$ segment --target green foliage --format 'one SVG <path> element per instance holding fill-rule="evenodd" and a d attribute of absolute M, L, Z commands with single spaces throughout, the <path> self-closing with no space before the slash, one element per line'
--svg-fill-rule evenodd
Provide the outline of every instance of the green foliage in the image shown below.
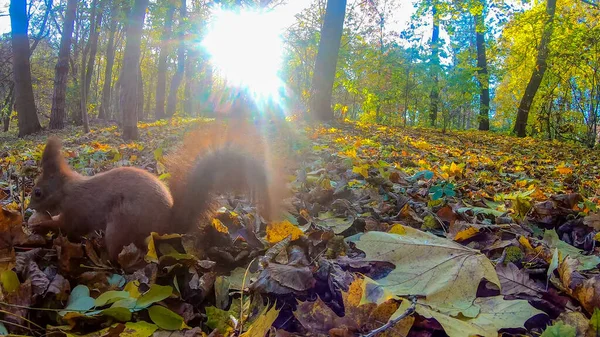
<path fill-rule="evenodd" d="M 430 194 L 433 201 L 439 200 L 445 196 L 448 197 L 452 197 L 456 196 L 455 188 L 454 184 L 450 183 L 441 183 L 434 185 L 430 188 L 429 193 Z"/>

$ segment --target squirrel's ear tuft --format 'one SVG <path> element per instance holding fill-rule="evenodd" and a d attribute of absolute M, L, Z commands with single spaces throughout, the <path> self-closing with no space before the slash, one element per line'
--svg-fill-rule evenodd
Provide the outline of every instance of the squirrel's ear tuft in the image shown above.
<path fill-rule="evenodd" d="M 58 137 L 54 136 L 50 136 L 48 140 L 42 156 L 41 164 L 44 171 L 49 173 L 52 172 L 58 172 L 61 168 L 63 164 L 64 160 L 61 154 L 62 142 Z"/>

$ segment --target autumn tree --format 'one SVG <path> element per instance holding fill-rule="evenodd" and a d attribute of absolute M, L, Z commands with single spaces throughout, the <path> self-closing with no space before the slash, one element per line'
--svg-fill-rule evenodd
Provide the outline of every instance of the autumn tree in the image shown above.
<path fill-rule="evenodd" d="M 144 20 L 149 0 L 135 0 L 134 4 L 129 15 L 130 20 L 126 30 L 126 41 L 123 59 L 123 70 L 121 74 L 121 90 L 120 97 L 123 120 L 123 138 L 126 140 L 134 140 L 138 138 L 138 131 L 137 127 L 138 117 L 137 110 L 139 89 L 138 82 L 140 56 L 141 52 L 140 49 Z"/>
<path fill-rule="evenodd" d="M 66 111 L 66 93 L 69 68 L 69 60 L 74 23 L 78 0 L 68 0 L 62 29 L 62 33 L 58 58 L 55 68 L 54 89 L 49 127 L 52 129 L 61 129 L 65 127 Z"/>
<path fill-rule="evenodd" d="M 19 137 L 38 132 L 42 129 L 37 114 L 34 98 L 32 83 L 30 61 L 30 55 L 31 51 L 29 43 L 28 32 L 29 19 L 27 13 L 27 7 L 26 0 L 10 0 L 9 10 L 11 23 L 12 48 L 13 54 L 13 73 L 15 86 L 16 96 L 15 100 L 18 117 Z"/>
<path fill-rule="evenodd" d="M 333 86 L 335 79 L 337 60 L 343 31 L 343 27 L 346 8 L 346 0 L 328 0 L 324 17 L 319 44 L 318 52 L 316 57 L 312 83 L 310 111 L 313 117 L 322 121 L 329 121 L 333 119 L 333 111 L 331 105 L 331 101 Z"/>
<path fill-rule="evenodd" d="M 552 35 L 554 23 L 554 17 L 556 10 L 556 0 L 547 0 L 546 7 L 546 20 L 544 24 L 540 42 L 538 46 L 538 50 L 536 64 L 522 98 L 518 109 L 517 116 L 513 132 L 519 137 L 525 137 L 528 118 L 531 106 L 542 81 L 547 68 L 547 62 L 549 51 L 549 46 Z"/>

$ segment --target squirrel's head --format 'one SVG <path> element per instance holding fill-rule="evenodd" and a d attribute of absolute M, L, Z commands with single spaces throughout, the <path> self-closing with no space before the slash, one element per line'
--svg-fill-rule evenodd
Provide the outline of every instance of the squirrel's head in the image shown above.
<path fill-rule="evenodd" d="M 64 186 L 67 179 L 71 172 L 64 158 L 61 153 L 62 142 L 57 137 L 51 136 L 48 140 L 41 159 L 42 174 L 36 180 L 32 193 L 29 207 L 41 212 L 52 212 L 58 209 L 64 194 Z"/>

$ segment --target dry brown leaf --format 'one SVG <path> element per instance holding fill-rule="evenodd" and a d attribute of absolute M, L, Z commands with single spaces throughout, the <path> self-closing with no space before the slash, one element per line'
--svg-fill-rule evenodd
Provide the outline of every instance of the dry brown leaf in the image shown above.
<path fill-rule="evenodd" d="M 504 295 L 508 295 L 525 294 L 535 296 L 539 295 L 542 292 L 544 292 L 544 288 L 531 279 L 528 274 L 522 271 L 513 263 L 509 263 L 506 265 L 499 263 L 496 267 L 496 271 L 501 284 L 501 293 Z"/>
<path fill-rule="evenodd" d="M 263 293 L 286 294 L 296 292 L 303 292 L 313 287 L 315 283 L 311 269 L 308 267 L 301 267 L 290 265 L 283 265 L 275 263 L 270 263 L 261 273 L 258 277 L 257 281 L 250 286 L 251 289 Z"/>
<path fill-rule="evenodd" d="M 60 270 L 65 273 L 70 273 L 72 270 L 72 266 L 77 266 L 80 264 L 76 261 L 84 257 L 84 253 L 83 248 L 81 244 L 73 243 L 69 242 L 67 238 L 63 236 L 60 236 L 54 240 L 54 248 L 56 249 L 58 257 L 59 267 Z"/>
<path fill-rule="evenodd" d="M 578 300 L 586 311 L 592 315 L 594 308 L 600 307 L 600 274 L 588 279 L 582 275 L 577 270 L 577 268 L 580 263 L 578 260 L 567 256 L 559 266 L 558 270 L 561 282 L 571 296 Z"/>

